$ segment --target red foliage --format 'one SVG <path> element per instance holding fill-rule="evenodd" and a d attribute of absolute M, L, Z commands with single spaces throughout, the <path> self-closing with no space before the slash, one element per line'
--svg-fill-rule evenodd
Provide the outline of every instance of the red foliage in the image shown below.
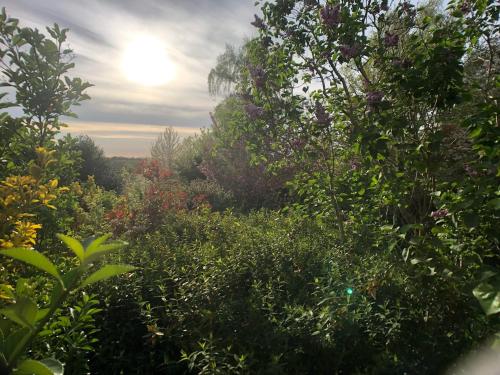
<path fill-rule="evenodd" d="M 133 208 L 129 207 L 130 202 L 135 201 L 126 196 L 123 201 L 115 207 L 107 214 L 107 218 L 111 223 L 114 229 L 117 234 L 127 231 L 149 231 L 153 230 L 162 223 L 168 213 L 173 213 L 189 209 L 195 209 L 201 207 L 210 207 L 205 195 L 200 194 L 190 199 L 189 194 L 184 190 L 182 185 L 175 177 L 171 171 L 161 166 L 157 160 L 144 160 L 139 166 L 136 173 L 142 176 L 148 181 L 144 191 L 144 197 L 139 206 Z"/>

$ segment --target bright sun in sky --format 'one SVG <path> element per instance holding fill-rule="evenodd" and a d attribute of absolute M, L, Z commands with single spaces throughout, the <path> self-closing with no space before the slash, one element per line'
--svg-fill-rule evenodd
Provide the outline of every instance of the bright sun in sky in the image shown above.
<path fill-rule="evenodd" d="M 124 52 L 122 62 L 122 70 L 128 80 L 146 86 L 157 86 L 165 84 L 172 80 L 175 75 L 175 67 L 167 54 L 166 47 L 162 41 L 152 36 L 142 36 L 136 38 L 128 44 Z"/>

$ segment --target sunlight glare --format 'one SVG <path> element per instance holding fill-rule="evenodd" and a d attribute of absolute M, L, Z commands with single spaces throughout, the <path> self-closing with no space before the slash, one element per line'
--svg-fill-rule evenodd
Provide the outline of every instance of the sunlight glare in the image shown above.
<path fill-rule="evenodd" d="M 154 37 L 148 36 L 142 36 L 133 40 L 126 48 L 123 55 L 122 66 L 122 70 L 128 80 L 132 81 L 145 86 L 157 86 L 165 84 L 172 80 L 175 74 L 175 69 L 174 65 L 168 57 L 164 43 L 160 40 Z"/>

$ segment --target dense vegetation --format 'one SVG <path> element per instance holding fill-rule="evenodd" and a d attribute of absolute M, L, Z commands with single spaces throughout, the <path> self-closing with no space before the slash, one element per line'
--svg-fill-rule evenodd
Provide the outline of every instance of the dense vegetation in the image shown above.
<path fill-rule="evenodd" d="M 3 12 L 0 18 L 0 52 L 6 99 L 15 92 L 15 99 L 0 106 L 22 108 L 20 118 L 4 112 L 0 118 L 0 301 L 0 374 L 93 374 L 216 373 L 311 374 L 413 374 L 460 373 L 456 362 L 485 345 L 495 351 L 500 345 L 500 248 L 498 232 L 500 217 L 499 34 L 498 7 L 490 0 L 450 2 L 445 9 L 432 2 L 418 9 L 410 2 L 279 0 L 261 4 L 262 17 L 254 16 L 259 35 L 239 48 L 228 47 L 208 76 L 210 93 L 224 96 L 212 114 L 212 128 L 182 141 L 170 128 L 153 145 L 150 158 L 142 160 L 107 159 L 90 138 L 57 137 L 63 116 L 72 116 L 71 108 L 88 98 L 84 91 L 91 85 L 69 75 L 71 52 L 66 46 L 67 30 L 54 26 L 43 32 L 22 26 Z"/>

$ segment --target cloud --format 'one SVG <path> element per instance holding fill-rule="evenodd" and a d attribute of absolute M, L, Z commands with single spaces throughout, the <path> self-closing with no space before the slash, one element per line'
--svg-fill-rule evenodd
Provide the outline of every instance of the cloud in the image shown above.
<path fill-rule="evenodd" d="M 21 24 L 42 28 L 55 22 L 70 29 L 68 43 L 75 53 L 75 74 L 96 85 L 87 91 L 92 98 L 76 109 L 81 121 L 87 122 L 136 123 L 138 127 L 147 124 L 173 124 L 179 127 L 197 128 L 209 125 L 209 113 L 216 103 L 207 93 L 207 75 L 215 64 L 217 56 L 224 51 L 226 43 L 238 45 L 256 32 L 250 24 L 255 10 L 252 0 L 100 0 L 43 0 L 3 0 L 9 15 L 20 19 Z M 120 69 L 123 52 L 128 44 L 139 35 L 151 35 L 163 41 L 168 55 L 176 67 L 176 78 L 162 87 L 147 88 L 127 81 Z"/>

